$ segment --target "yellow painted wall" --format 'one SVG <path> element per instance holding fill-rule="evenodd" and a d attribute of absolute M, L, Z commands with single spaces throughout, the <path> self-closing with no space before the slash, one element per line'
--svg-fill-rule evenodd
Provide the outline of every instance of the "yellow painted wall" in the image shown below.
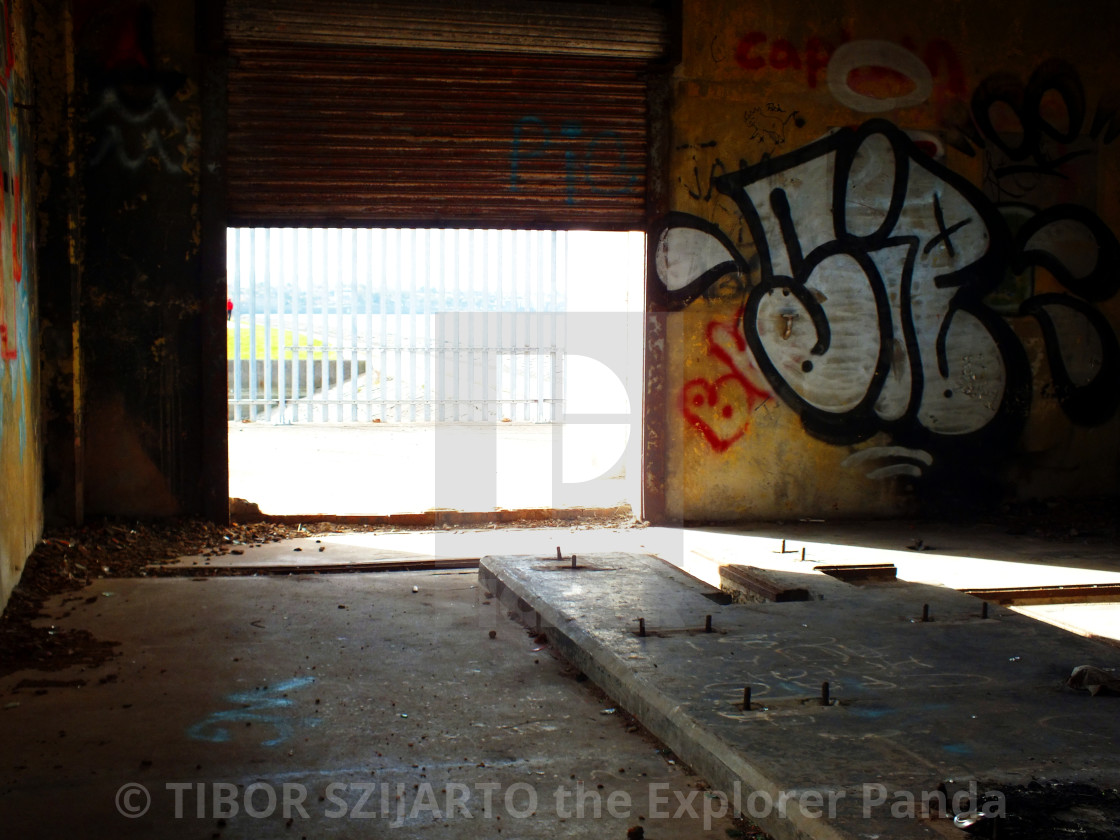
<path fill-rule="evenodd" d="M 39 431 L 39 361 L 35 285 L 33 189 L 33 152 L 26 111 L 31 102 L 24 6 L 20 0 L 8 0 L 0 11 L 8 24 L 1 51 L 3 88 L 0 92 L 0 168 L 3 172 L 2 219 L 0 226 L 0 608 L 5 603 L 42 531 L 41 453 Z"/>
<path fill-rule="evenodd" d="M 1048 2 L 887 4 L 872 0 L 763 4 L 736 0 L 684 0 L 682 58 L 672 82 L 669 216 L 651 238 L 656 255 L 650 305 L 669 309 L 666 474 L 667 515 L 687 519 L 893 515 L 944 504 L 972 505 L 1005 498 L 1115 492 L 1118 463 L 1120 276 L 1120 135 L 1120 65 L 1113 43 L 1120 13 L 1105 1 L 1071 10 Z M 1068 378 L 1050 363 L 1060 357 Z M 1035 232 L 1016 240 L 1021 225 Z"/>

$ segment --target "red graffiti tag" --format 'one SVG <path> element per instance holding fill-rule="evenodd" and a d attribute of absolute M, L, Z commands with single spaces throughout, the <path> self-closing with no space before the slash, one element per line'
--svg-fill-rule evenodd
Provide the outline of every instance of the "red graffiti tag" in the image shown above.
<path fill-rule="evenodd" d="M 765 32 L 753 31 L 742 36 L 736 45 L 735 60 L 744 70 L 759 71 L 767 67 L 777 71 L 805 71 L 807 87 L 816 88 L 826 69 L 834 51 L 833 44 L 815 35 L 808 37 L 800 49 L 786 38 L 770 40 Z M 903 38 L 900 42 L 901 46 L 919 55 L 935 80 L 942 77 L 944 90 L 958 99 L 965 99 L 967 94 L 964 70 L 953 46 L 942 39 L 930 39 L 921 51 L 911 38 Z M 857 86 L 874 89 L 880 87 L 894 88 L 900 84 L 900 73 L 889 67 L 860 67 L 855 82 Z M 838 43 L 843 44 L 853 39 L 849 33 L 842 33 Z"/>
<path fill-rule="evenodd" d="M 12 241 L 13 263 L 12 270 L 14 281 L 19 284 L 22 279 L 22 271 L 23 267 L 21 247 L 23 240 L 22 221 L 23 217 L 22 210 L 20 181 L 19 177 L 12 176 L 13 190 L 13 203 L 15 210 L 12 225 Z"/>
<path fill-rule="evenodd" d="M 19 291 L 23 269 L 23 212 L 20 178 L 13 173 L 4 173 L 4 192 L 11 194 L 11 286 L 6 288 L 9 281 L 4 264 L 5 254 L 0 250 L 0 361 L 10 362 L 18 359 L 18 312 L 11 316 L 12 325 L 9 329 L 9 306 L 18 309 Z M 11 79 L 15 65 L 15 54 L 11 16 L 11 3 L 4 3 L 2 22 L 5 51 L 5 61 L 0 72 L 0 92 L 6 98 L 0 106 L 6 109 L 6 119 L 0 123 L 7 128 L 7 160 L 18 165 L 20 160 L 19 152 L 13 141 L 12 127 L 23 128 L 12 106 Z M 6 212 L 8 204 L 5 196 L 0 202 L 0 213 Z"/>
<path fill-rule="evenodd" d="M 22 281 L 22 261 L 20 251 L 20 226 L 21 212 L 19 179 L 14 177 L 11 180 L 12 186 L 14 211 L 12 226 L 12 257 L 13 303 L 16 295 L 15 285 Z M 0 361 L 14 361 L 18 356 L 18 349 L 15 345 L 15 336 L 10 334 L 7 322 L 4 290 L 0 287 Z M 3 255 L 0 252 L 0 280 L 4 274 Z"/>
<path fill-rule="evenodd" d="M 692 380 L 685 384 L 683 391 L 683 412 L 687 421 L 702 434 L 715 451 L 723 452 L 744 435 L 749 425 L 748 406 L 750 402 L 750 395 L 740 379 L 732 373 L 717 378 L 714 383 L 702 378 Z"/>
<path fill-rule="evenodd" d="M 687 422 L 700 433 L 716 452 L 725 452 L 748 431 L 751 412 L 769 398 L 768 392 L 756 386 L 747 373 L 754 368 L 747 355 L 746 341 L 740 330 L 742 312 L 741 308 L 731 321 L 713 320 L 707 326 L 706 335 L 709 354 L 730 371 L 712 381 L 702 377 L 685 382 L 681 396 L 681 410 Z"/>

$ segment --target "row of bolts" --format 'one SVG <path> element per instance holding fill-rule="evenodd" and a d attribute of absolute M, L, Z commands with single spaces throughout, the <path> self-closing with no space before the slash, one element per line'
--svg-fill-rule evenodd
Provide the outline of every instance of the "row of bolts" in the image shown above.
<path fill-rule="evenodd" d="M 820 706 L 830 706 L 832 702 L 830 696 L 830 684 L 827 680 L 821 683 Z M 747 711 L 752 710 L 751 701 L 751 694 L 752 690 L 750 686 L 745 686 L 743 693 L 742 710 Z M 639 626 L 638 633 L 639 637 L 647 637 L 645 620 L 642 616 L 637 619 Z M 712 615 L 705 615 L 704 633 L 713 633 Z M 923 604 L 922 622 L 930 621 L 929 604 Z M 988 619 L 988 602 L 982 602 L 981 619 Z"/>
<path fill-rule="evenodd" d="M 930 620 L 929 613 L 929 604 L 923 605 L 922 622 L 927 622 Z M 986 619 L 989 617 L 988 612 L 988 604 L 986 601 L 982 603 L 981 618 Z M 780 554 L 791 553 L 786 550 L 786 541 L 784 538 L 781 543 L 781 547 Z M 803 563 L 806 559 L 806 550 L 803 546 L 801 549 L 801 560 Z"/>
<path fill-rule="evenodd" d="M 824 681 L 821 685 L 820 705 L 824 706 L 828 706 L 832 704 L 830 696 L 830 682 Z M 752 709 L 751 702 L 751 686 L 744 686 L 742 707 L 744 711 L 749 711 Z M 641 617 L 637 619 L 639 626 L 638 635 L 641 637 L 647 637 L 645 619 Z M 709 633 L 713 632 L 712 615 L 706 615 L 705 620 L 704 632 Z"/>
<path fill-rule="evenodd" d="M 830 684 L 827 680 L 821 683 L 820 705 L 825 706 L 831 705 L 830 690 Z M 744 689 L 742 707 L 744 711 L 751 711 L 751 687 L 747 685 Z M 639 626 L 638 637 L 647 637 L 646 626 L 644 617 L 637 618 Z M 704 633 L 713 633 L 712 615 L 705 615 Z M 921 622 L 930 622 L 930 611 L 929 604 L 923 604 Z M 984 601 L 982 604 L 981 619 L 988 619 L 988 602 Z M 577 569 L 577 558 L 574 553 L 571 557 L 571 569 Z M 557 560 L 562 563 L 563 559 L 560 546 L 557 546 Z M 785 553 L 785 539 L 782 543 L 782 552 Z M 802 559 L 804 561 L 805 551 L 802 547 Z"/>

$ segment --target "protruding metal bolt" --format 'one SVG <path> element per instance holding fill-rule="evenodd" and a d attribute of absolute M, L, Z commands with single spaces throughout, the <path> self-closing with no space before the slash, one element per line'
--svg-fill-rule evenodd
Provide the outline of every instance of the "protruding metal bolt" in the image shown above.
<path fill-rule="evenodd" d="M 561 547 L 557 545 L 556 550 L 557 556 L 557 560 L 558 562 L 562 562 L 563 558 L 562 559 Z"/>
<path fill-rule="evenodd" d="M 806 549 L 803 547 L 801 551 L 801 562 L 804 562 L 806 559 Z"/>
<path fill-rule="evenodd" d="M 637 620 L 639 624 L 639 637 L 646 637 L 646 630 L 645 619 L 640 617 Z"/>
<path fill-rule="evenodd" d="M 781 545 L 781 553 L 784 554 L 786 553 L 786 541 L 787 540 L 783 539 Z"/>
<path fill-rule="evenodd" d="M 577 569 L 577 557 L 574 553 L 571 559 L 571 567 L 573 570 Z"/>
<path fill-rule="evenodd" d="M 705 622 L 704 632 L 709 633 L 713 632 L 712 619 L 712 615 L 708 614 L 710 615 L 706 615 Z"/>
<path fill-rule="evenodd" d="M 989 616 L 989 604 L 985 600 L 982 604 L 981 615 L 981 619 L 987 619 Z"/>
<path fill-rule="evenodd" d="M 924 604 L 922 611 L 922 622 L 928 622 L 930 619 L 930 609 L 928 604 Z"/>
<path fill-rule="evenodd" d="M 751 699 L 752 689 L 749 685 L 744 688 L 743 695 L 743 711 L 751 711 Z"/>
<path fill-rule="evenodd" d="M 821 697 L 820 704 L 823 706 L 827 706 L 831 705 L 830 694 L 830 685 L 828 681 L 824 681 L 821 685 Z"/>

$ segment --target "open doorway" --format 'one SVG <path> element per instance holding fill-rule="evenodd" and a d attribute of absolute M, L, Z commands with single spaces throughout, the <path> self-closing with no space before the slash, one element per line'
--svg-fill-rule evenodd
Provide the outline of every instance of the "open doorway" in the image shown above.
<path fill-rule="evenodd" d="M 323 513 L 378 516 L 441 509 L 472 511 L 639 506 L 645 236 L 639 232 L 351 228 L 231 228 L 228 232 L 228 365 L 230 496 L 249 500 L 271 515 Z"/>

